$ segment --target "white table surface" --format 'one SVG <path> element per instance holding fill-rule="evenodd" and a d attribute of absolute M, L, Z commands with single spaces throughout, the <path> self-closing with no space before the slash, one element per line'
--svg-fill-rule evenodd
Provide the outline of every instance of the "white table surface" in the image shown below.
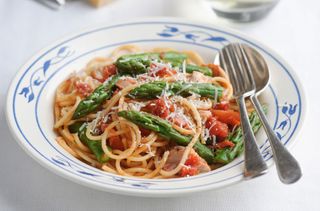
<path fill-rule="evenodd" d="M 195 0 L 185 0 L 189 5 L 177 7 L 183 0 L 117 0 L 112 4 L 99 10 L 92 9 L 83 2 L 70 2 L 62 11 L 52 11 L 30 0 L 0 0 L 0 119 L 0 210 L 142 210 L 291 210 L 320 210 L 320 142 L 318 133 L 319 129 L 320 105 L 319 83 L 320 69 L 320 0 L 281 0 L 279 4 L 269 16 L 261 21 L 249 24 L 231 24 L 217 19 L 210 10 Z M 5 118 L 5 98 L 9 84 L 18 69 L 30 56 L 56 39 L 76 30 L 92 25 L 130 19 L 143 16 L 174 16 L 187 17 L 218 24 L 224 24 L 242 31 L 258 39 L 275 50 L 292 65 L 303 83 L 307 95 L 308 105 L 308 113 L 304 127 L 292 152 L 300 162 L 304 176 L 298 183 L 289 186 L 281 184 L 278 179 L 274 168 L 266 175 L 256 179 L 219 190 L 211 191 L 180 198 L 154 199 L 115 195 L 87 188 L 71 182 L 56 175 L 41 166 L 27 155 L 18 145 L 9 132 Z"/>

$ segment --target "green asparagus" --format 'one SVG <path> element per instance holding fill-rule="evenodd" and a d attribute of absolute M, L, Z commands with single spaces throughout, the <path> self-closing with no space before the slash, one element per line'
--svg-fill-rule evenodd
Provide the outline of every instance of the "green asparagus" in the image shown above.
<path fill-rule="evenodd" d="M 165 52 L 163 53 L 147 53 L 128 55 L 121 56 L 115 63 L 118 71 L 121 75 L 135 75 L 142 74 L 148 72 L 149 67 L 153 60 L 164 61 L 162 62 L 171 63 L 172 67 L 177 67 L 182 68 L 182 63 L 187 59 L 187 55 L 182 53 L 174 52 Z M 202 73 L 205 75 L 212 76 L 212 72 L 210 68 L 195 65 L 187 64 L 186 67 L 186 73 L 192 73 L 193 71 L 197 71 Z"/>
<path fill-rule="evenodd" d="M 162 137 L 173 141 L 179 145 L 185 146 L 189 144 L 191 140 L 191 137 L 182 135 L 176 130 L 175 130 L 169 122 L 158 117 L 144 112 L 130 111 L 119 111 L 118 115 L 142 127 L 153 131 L 158 133 Z M 213 159 L 213 154 L 211 150 L 204 145 L 202 145 L 198 140 L 194 146 L 194 148 L 199 155 L 206 160 L 209 164 L 212 163 Z"/>
<path fill-rule="evenodd" d="M 211 98 L 219 101 L 222 95 L 223 89 L 224 88 L 220 87 L 207 83 L 184 83 L 176 82 L 167 84 L 165 81 L 153 81 L 155 82 L 146 83 L 130 91 L 128 96 L 134 99 L 154 99 L 161 95 L 162 91 L 166 89 L 167 93 L 172 95 L 175 94 L 180 95 L 185 97 L 189 96 L 193 93 L 205 97 Z"/>
<path fill-rule="evenodd" d="M 136 75 L 140 74 L 145 73 L 147 72 L 153 58 L 154 59 L 159 59 L 159 54 L 155 53 L 144 53 L 142 54 L 125 55 L 120 57 L 119 57 L 115 63 L 118 72 L 122 75 L 128 75 L 126 74 L 132 75 Z"/>
<path fill-rule="evenodd" d="M 101 85 L 95 89 L 91 95 L 81 101 L 77 107 L 74 113 L 72 118 L 73 120 L 78 119 L 96 110 L 103 102 L 111 97 L 115 87 L 115 85 L 119 78 L 119 76 L 113 76 L 109 81 Z"/>
<path fill-rule="evenodd" d="M 104 152 L 101 146 L 101 141 L 89 139 L 86 135 L 87 127 L 88 127 L 87 123 L 83 122 L 76 122 L 68 127 L 71 133 L 78 133 L 78 136 L 82 143 L 84 143 L 92 152 L 100 163 L 104 163 L 108 161 L 109 159 L 109 158 Z"/>
<path fill-rule="evenodd" d="M 188 64 L 186 66 L 186 71 L 187 73 L 191 73 L 195 71 L 203 73 L 203 74 L 208 76 L 212 76 L 212 70 L 209 68 L 204 66 L 200 66 Z"/>
<path fill-rule="evenodd" d="M 80 128 L 85 122 L 81 121 L 77 122 L 76 122 L 68 126 L 68 128 L 71 134 L 72 133 L 77 133 L 78 132 Z"/>
<path fill-rule="evenodd" d="M 178 66 L 178 67 L 187 59 L 187 55 L 182 53 L 174 52 L 166 52 L 164 53 L 160 53 L 159 57 L 161 57 L 159 58 L 165 62 L 173 63 L 171 64 L 174 66 Z"/>
<path fill-rule="evenodd" d="M 233 148 L 229 148 L 219 149 L 214 152 L 214 160 L 212 160 L 216 163 L 226 164 L 232 161 L 236 157 L 240 155 L 243 152 L 244 148 L 244 144 L 241 127 L 238 127 L 233 133 L 229 134 L 228 138 L 227 139 L 233 142 L 235 145 Z M 254 110 L 249 116 L 249 118 L 253 132 L 256 133 L 262 125 L 260 120 L 256 112 Z M 266 107 L 264 107 L 265 112 L 266 111 Z"/>

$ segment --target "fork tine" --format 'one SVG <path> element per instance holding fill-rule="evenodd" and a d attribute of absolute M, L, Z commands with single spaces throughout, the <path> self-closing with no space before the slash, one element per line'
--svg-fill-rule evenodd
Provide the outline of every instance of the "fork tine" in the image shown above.
<path fill-rule="evenodd" d="M 244 68 L 241 61 L 241 52 L 239 50 L 239 44 L 235 44 L 230 47 L 232 47 L 232 51 L 230 52 L 233 52 L 234 56 L 233 60 L 235 64 L 236 67 L 237 65 L 237 69 L 235 69 L 238 80 L 240 80 L 242 90 L 243 89 L 247 89 L 246 77 L 244 73 Z"/>
<path fill-rule="evenodd" d="M 252 74 L 251 65 L 249 64 L 248 57 L 242 45 L 244 45 L 239 43 L 240 44 L 236 44 L 232 45 L 233 49 L 234 53 L 235 51 L 235 56 L 234 58 L 236 61 L 238 69 L 238 74 L 237 76 L 243 80 L 242 82 L 243 86 L 242 88 L 246 90 L 247 89 L 253 89 L 251 88 L 256 86 L 255 85 L 254 79 Z"/>
<path fill-rule="evenodd" d="M 222 63 L 224 66 L 223 68 L 225 69 L 231 82 L 235 87 L 236 88 L 238 88 L 238 83 L 233 72 L 229 71 L 232 69 L 233 69 L 230 63 L 230 58 L 227 54 L 227 53 L 224 48 L 221 52 L 221 59 Z"/>
<path fill-rule="evenodd" d="M 248 79 L 245 73 L 245 68 L 246 68 L 243 63 L 242 58 L 243 60 L 240 49 L 240 44 L 236 43 L 237 44 L 232 45 L 234 54 L 235 54 L 234 61 L 237 65 L 237 77 L 241 79 L 242 87 L 243 90 L 247 89 L 249 84 L 247 83 L 248 81 Z"/>
<path fill-rule="evenodd" d="M 242 58 L 243 58 L 242 60 L 245 66 L 245 75 L 247 76 L 249 83 L 253 84 L 255 88 L 255 83 L 254 78 L 252 72 L 251 66 L 248 60 L 248 57 L 246 51 L 245 51 L 243 46 L 241 46 L 244 44 L 239 45 L 241 53 Z"/>

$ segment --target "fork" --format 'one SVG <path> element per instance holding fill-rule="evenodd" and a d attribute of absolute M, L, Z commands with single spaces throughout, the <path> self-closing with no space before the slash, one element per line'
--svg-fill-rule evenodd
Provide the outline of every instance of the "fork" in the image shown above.
<path fill-rule="evenodd" d="M 260 152 L 255 139 L 249 120 L 245 104 L 245 98 L 250 96 L 255 93 L 255 84 L 254 80 L 247 57 L 241 45 L 237 43 L 232 43 L 222 48 L 220 56 L 222 62 L 221 64 L 228 75 L 231 83 L 233 87 L 234 91 L 233 95 L 239 107 L 240 113 L 242 131 L 244 139 L 244 150 L 245 162 L 244 177 L 250 178 L 258 176 L 266 173 L 267 166 Z"/>

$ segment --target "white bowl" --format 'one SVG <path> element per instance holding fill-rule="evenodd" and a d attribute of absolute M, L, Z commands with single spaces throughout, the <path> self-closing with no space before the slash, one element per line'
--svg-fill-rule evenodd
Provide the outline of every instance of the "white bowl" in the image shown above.
<path fill-rule="evenodd" d="M 177 195 L 218 188 L 244 180 L 243 173 L 243 155 L 237 158 L 229 164 L 211 172 L 192 177 L 176 179 L 158 180 L 130 178 L 107 173 L 92 167 L 78 160 L 69 154 L 55 142 L 56 135 L 53 130 L 53 102 L 55 90 L 59 84 L 71 73 L 76 70 L 80 70 L 90 59 L 96 56 L 108 56 L 111 51 L 120 45 L 129 44 L 136 44 L 146 48 L 160 46 L 171 47 L 183 50 L 189 49 L 199 52 L 207 62 L 212 62 L 216 52 L 226 44 L 232 42 L 244 42 L 257 49 L 267 60 L 271 73 L 271 84 L 260 97 L 268 106 L 269 110 L 267 115 L 277 134 L 281 137 L 281 141 L 288 147 L 295 142 L 295 138 L 302 125 L 306 106 L 301 84 L 291 68 L 287 63 L 271 50 L 253 39 L 234 31 L 216 26 L 199 23 L 181 19 L 161 18 L 137 21 L 133 21 L 97 27 L 66 37 L 52 44 L 35 55 L 19 70 L 10 87 L 7 99 L 7 120 L 10 128 L 16 139 L 26 152 L 41 164 L 56 173 L 70 180 L 89 187 L 111 192 L 139 196 L 159 197 Z M 257 135 L 257 140 L 264 158 L 269 166 L 273 163 L 272 154 L 264 132 L 260 130 Z"/>

